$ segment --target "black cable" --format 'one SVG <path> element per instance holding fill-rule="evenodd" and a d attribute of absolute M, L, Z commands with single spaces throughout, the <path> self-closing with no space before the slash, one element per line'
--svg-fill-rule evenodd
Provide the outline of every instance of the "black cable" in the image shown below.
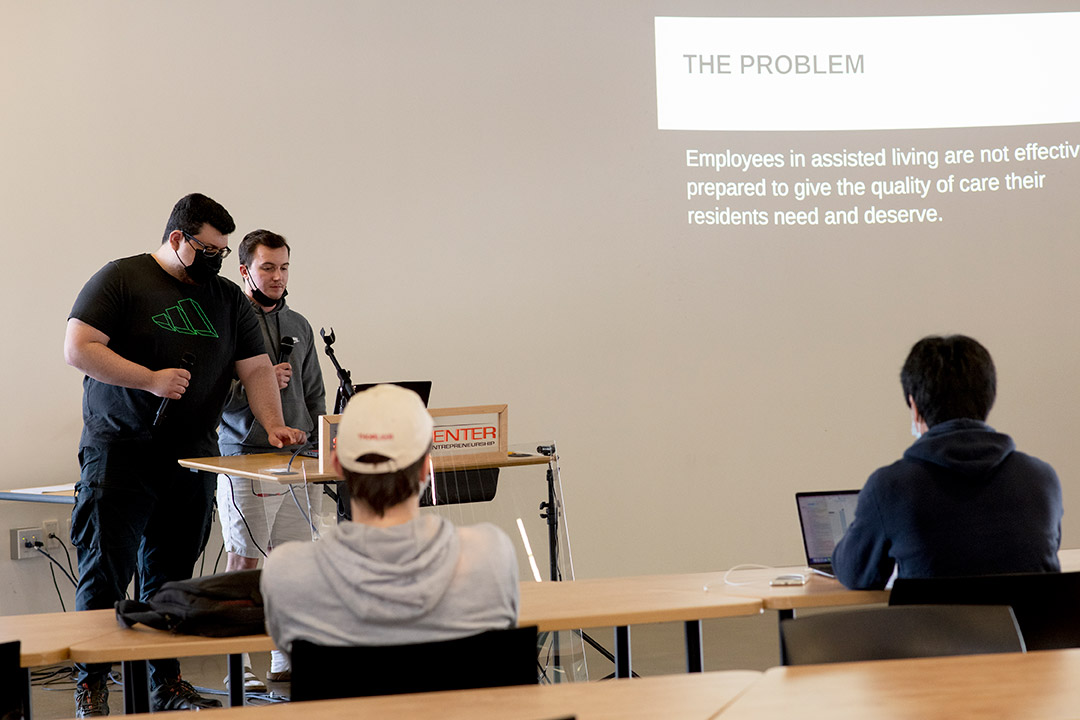
<path fill-rule="evenodd" d="M 293 484 L 288 484 L 289 491 L 298 510 L 307 523 L 314 535 L 318 535 L 318 530 L 314 525 L 311 519 L 301 506 L 296 496 Z"/>
<path fill-rule="evenodd" d="M 538 677 L 538 684 L 551 684 L 551 679 L 547 677 L 547 672 L 546 668 L 538 657 L 537 661 Z"/>
<path fill-rule="evenodd" d="M 64 551 L 67 559 L 67 565 L 71 575 L 73 576 L 77 575 L 72 563 L 71 556 L 66 545 L 61 538 L 54 534 L 50 533 L 48 538 L 56 540 Z"/>
<path fill-rule="evenodd" d="M 235 489 L 233 485 L 233 480 L 232 476 L 225 475 L 229 479 L 230 495 L 231 501 L 233 506 L 243 522 L 249 536 L 256 548 L 265 559 L 267 557 L 267 553 L 259 545 L 253 536 L 252 531 L 244 515 L 236 503 L 235 494 Z"/>
<path fill-rule="evenodd" d="M 69 663 L 63 663 L 34 669 L 31 673 L 31 685 L 43 691 L 57 691 L 72 692 L 75 688 L 75 674 L 73 666 Z"/>
<path fill-rule="evenodd" d="M 313 446 L 317 446 L 317 441 L 311 440 L 298 445 L 296 450 L 293 451 L 286 466 L 286 471 L 291 471 L 291 466 L 296 456 L 306 449 Z"/>
<path fill-rule="evenodd" d="M 224 542 L 220 548 L 219 547 L 219 552 L 215 561 L 214 566 L 214 574 L 218 573 L 219 566 L 221 558 L 224 553 Z"/>
<path fill-rule="evenodd" d="M 250 692 L 245 690 L 244 694 L 245 698 L 245 704 L 256 706 L 289 702 L 289 699 L 281 695 L 276 694 L 270 691 L 262 692 Z M 206 696 L 226 696 L 230 693 L 228 689 L 210 688 L 192 685 L 199 694 Z"/>
<path fill-rule="evenodd" d="M 49 567 L 52 580 L 58 596 L 61 606 L 63 612 L 66 612 L 66 606 L 63 599 L 62 594 L 58 585 L 55 573 L 55 569 L 51 564 Z"/>
<path fill-rule="evenodd" d="M 43 549 L 43 543 L 38 542 L 34 544 L 34 549 L 46 557 L 67 576 L 72 585 L 77 588 L 79 582 L 67 572 L 64 568 L 53 556 Z"/>
<path fill-rule="evenodd" d="M 198 575 L 201 576 L 205 575 L 206 549 L 206 544 L 204 543 L 199 556 L 199 571 Z M 216 497 L 214 497 L 211 503 L 211 526 L 217 518 L 215 517 L 216 513 Z"/>

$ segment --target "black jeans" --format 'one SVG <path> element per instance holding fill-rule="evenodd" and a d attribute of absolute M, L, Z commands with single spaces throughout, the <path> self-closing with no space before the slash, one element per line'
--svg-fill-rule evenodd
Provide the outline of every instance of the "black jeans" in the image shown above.
<path fill-rule="evenodd" d="M 212 473 L 190 471 L 178 465 L 176 453 L 155 442 L 131 442 L 102 447 L 82 447 L 79 454 L 81 474 L 76 490 L 76 503 L 72 512 L 71 537 L 77 552 L 80 577 L 76 593 L 76 610 L 111 608 L 122 599 L 137 570 L 140 600 L 149 600 L 165 582 L 190 578 L 209 537 L 216 477 Z M 151 680 L 153 687 L 176 679 L 180 673 L 178 659 L 151 660 Z M 106 680 L 110 664 L 76 664 L 77 682 L 94 684 Z"/>

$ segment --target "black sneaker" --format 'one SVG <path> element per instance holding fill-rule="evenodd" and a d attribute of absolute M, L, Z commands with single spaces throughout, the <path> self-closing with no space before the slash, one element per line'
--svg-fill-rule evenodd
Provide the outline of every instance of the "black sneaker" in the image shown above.
<path fill-rule="evenodd" d="M 206 698 L 198 694 L 192 686 L 181 678 L 160 685 L 151 692 L 151 707 L 154 712 L 182 710 L 196 710 L 222 707 L 222 703 L 218 699 Z"/>
<path fill-rule="evenodd" d="M 87 683 L 83 683 L 77 687 L 74 695 L 76 703 L 76 718 L 106 716 L 110 714 L 108 703 L 108 690 L 106 684 L 102 683 L 92 686 Z"/>

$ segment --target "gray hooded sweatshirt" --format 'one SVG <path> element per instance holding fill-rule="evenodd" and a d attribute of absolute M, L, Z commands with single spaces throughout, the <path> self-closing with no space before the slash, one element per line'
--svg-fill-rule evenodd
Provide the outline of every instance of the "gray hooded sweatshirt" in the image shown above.
<path fill-rule="evenodd" d="M 289 653 L 293 639 L 301 638 L 323 645 L 389 645 L 445 640 L 513 626 L 518 618 L 518 571 L 514 548 L 504 532 L 488 523 L 458 528 L 438 515 L 424 514 L 411 522 L 384 529 L 346 521 L 328 530 L 318 542 L 286 542 L 267 557 L 261 581 L 268 631 L 278 648 Z"/>

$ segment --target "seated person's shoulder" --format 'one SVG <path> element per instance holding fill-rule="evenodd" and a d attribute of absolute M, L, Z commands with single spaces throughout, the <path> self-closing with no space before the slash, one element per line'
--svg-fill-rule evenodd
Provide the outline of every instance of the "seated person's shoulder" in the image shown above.
<path fill-rule="evenodd" d="M 272 553 L 266 557 L 261 578 L 261 586 L 264 590 L 285 584 L 300 582 L 305 575 L 304 569 L 312 567 L 313 557 L 315 547 L 313 543 L 305 541 L 290 541 L 276 547 Z"/>
<path fill-rule="evenodd" d="M 1020 464 L 1032 472 L 1038 473 L 1040 477 L 1057 479 L 1057 474 L 1053 467 L 1048 463 L 1041 459 L 1018 450 L 1014 450 L 1010 455 L 1010 461 Z"/>
<path fill-rule="evenodd" d="M 478 523 L 478 524 L 458 527 L 457 530 L 462 543 L 466 543 L 474 545 L 488 545 L 494 548 L 503 547 L 512 547 L 509 536 L 499 527 L 491 523 Z"/>
<path fill-rule="evenodd" d="M 462 558 L 467 559 L 474 563 L 483 557 L 486 565 L 510 567 L 516 572 L 516 555 L 514 547 L 510 538 L 503 530 L 491 523 L 480 523 L 475 525 L 465 526 L 457 528 Z"/>

